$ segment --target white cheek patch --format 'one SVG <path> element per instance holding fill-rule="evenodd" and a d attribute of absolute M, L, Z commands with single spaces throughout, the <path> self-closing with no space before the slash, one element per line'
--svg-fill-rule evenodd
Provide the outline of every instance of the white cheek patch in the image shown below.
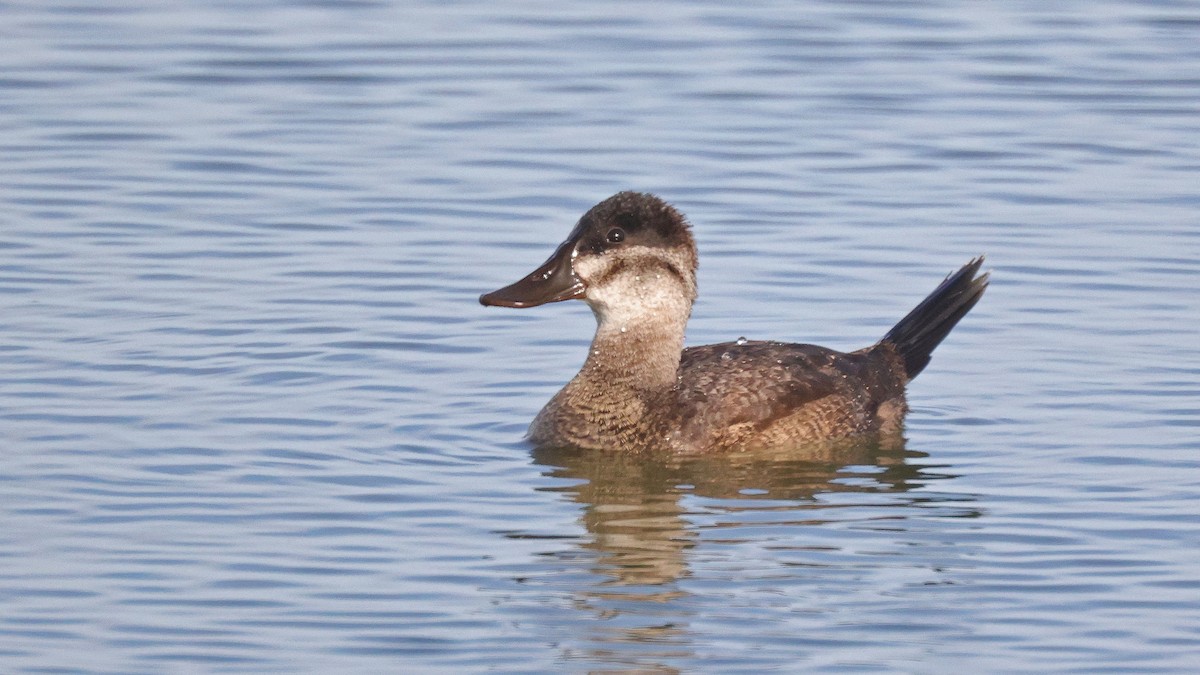
<path fill-rule="evenodd" d="M 662 321 L 675 322 L 688 316 L 695 292 L 694 285 L 682 281 L 670 268 L 689 269 L 685 260 L 674 251 L 642 246 L 632 246 L 620 249 L 618 258 L 615 251 L 593 256 L 589 255 L 581 256 L 574 261 L 575 272 L 587 285 L 586 300 L 593 309 L 601 323 L 626 324 L 649 321 Z"/>
<path fill-rule="evenodd" d="M 611 255 L 609 256 L 597 255 L 591 255 L 580 257 L 577 250 L 572 253 L 572 266 L 577 276 L 585 282 L 590 284 L 591 280 L 601 278 L 609 266 L 612 259 Z"/>
<path fill-rule="evenodd" d="M 616 275 L 593 294 L 589 293 L 588 301 L 593 301 L 593 306 L 602 312 L 602 319 L 620 322 L 640 321 L 644 317 L 656 317 L 665 311 L 670 311 L 679 304 L 680 294 L 676 284 L 671 284 L 665 287 L 661 284 L 652 284 L 632 274 L 625 273 Z"/>

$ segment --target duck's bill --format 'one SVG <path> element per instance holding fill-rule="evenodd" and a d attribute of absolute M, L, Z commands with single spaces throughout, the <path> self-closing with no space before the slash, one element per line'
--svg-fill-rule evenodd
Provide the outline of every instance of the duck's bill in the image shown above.
<path fill-rule="evenodd" d="M 586 288 L 584 284 L 575 274 L 572 267 L 573 243 L 564 243 L 546 262 L 524 278 L 510 285 L 480 296 L 480 303 L 486 306 L 498 306 L 518 308 L 531 307 L 553 302 L 583 298 Z"/>

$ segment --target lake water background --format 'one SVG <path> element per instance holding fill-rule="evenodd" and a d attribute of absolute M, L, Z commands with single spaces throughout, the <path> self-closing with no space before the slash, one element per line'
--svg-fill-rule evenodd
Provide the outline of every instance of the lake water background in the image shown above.
<path fill-rule="evenodd" d="M 31 672 L 797 672 L 1188 672 L 1200 665 L 1200 13 L 1196 2 L 916 3 L 176 2 L 46 3 L 0 2 L 0 603 L 0 671 Z M 480 308 L 475 298 L 539 264 L 592 202 L 626 188 L 658 192 L 691 216 L 701 252 L 700 289 L 689 344 L 748 338 L 811 342 L 849 350 L 873 342 L 954 267 L 987 252 L 994 285 L 914 384 L 904 448 L 861 447 L 819 456 L 746 456 L 669 461 L 535 451 L 520 440 L 528 421 L 582 361 L 594 322 L 581 302 L 521 312 Z"/>

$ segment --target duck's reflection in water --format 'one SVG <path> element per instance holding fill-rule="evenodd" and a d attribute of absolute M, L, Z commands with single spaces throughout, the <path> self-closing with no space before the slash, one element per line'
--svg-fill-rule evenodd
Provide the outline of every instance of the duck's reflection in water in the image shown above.
<path fill-rule="evenodd" d="M 689 621 L 695 606 L 681 581 L 693 576 L 688 565 L 696 547 L 727 535 L 786 539 L 777 543 L 805 547 L 805 532 L 794 529 L 844 519 L 837 507 L 870 504 L 871 514 L 858 513 L 855 517 L 884 519 L 905 518 L 890 506 L 908 507 L 929 497 L 902 496 L 911 489 L 948 476 L 931 467 L 915 466 L 909 462 L 927 455 L 906 450 L 899 437 L 880 440 L 831 443 L 798 451 L 691 457 L 629 454 L 547 448 L 535 449 L 534 460 L 547 467 L 547 475 L 572 480 L 566 487 L 541 488 L 562 493 L 582 505 L 582 521 L 589 535 L 570 556 L 572 566 L 585 551 L 597 580 L 571 591 L 577 608 L 591 615 L 588 632 L 570 650 L 569 658 L 622 667 L 650 668 L 656 672 L 671 671 L 664 664 L 689 659 Z M 745 534 L 748 527 L 772 527 L 771 534 Z M 837 493 L 860 493 L 860 499 Z"/>

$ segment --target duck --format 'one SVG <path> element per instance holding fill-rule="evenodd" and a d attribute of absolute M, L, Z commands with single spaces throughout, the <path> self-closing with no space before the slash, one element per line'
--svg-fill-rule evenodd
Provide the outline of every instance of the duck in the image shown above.
<path fill-rule="evenodd" d="M 570 300 L 583 300 L 596 318 L 596 331 L 582 369 L 537 413 L 526 436 L 535 446 L 597 451 L 693 454 L 796 448 L 825 442 L 899 432 L 907 410 L 906 385 L 926 367 L 935 348 L 980 299 L 989 284 L 989 272 L 979 273 L 985 258 L 978 256 L 950 275 L 874 345 L 844 353 L 816 345 L 746 339 L 685 348 L 685 331 L 697 294 L 698 254 L 690 223 L 678 209 L 654 194 L 623 190 L 588 209 L 546 262 L 514 283 L 479 296 L 483 306 L 526 308 Z"/>

